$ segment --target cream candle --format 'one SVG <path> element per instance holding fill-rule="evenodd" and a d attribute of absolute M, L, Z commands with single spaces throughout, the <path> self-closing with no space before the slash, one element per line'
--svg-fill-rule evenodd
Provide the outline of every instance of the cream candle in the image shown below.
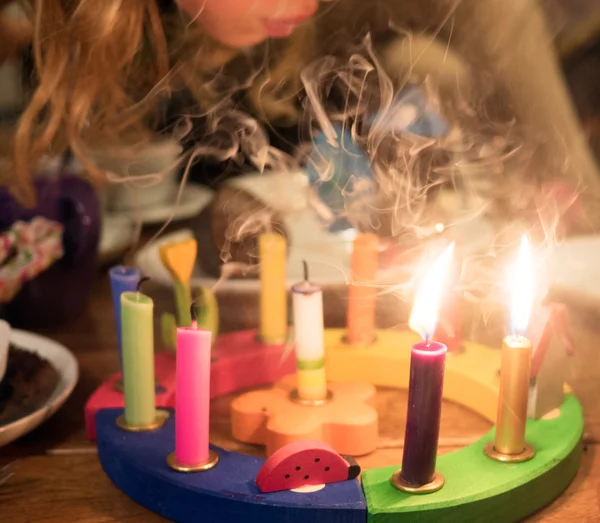
<path fill-rule="evenodd" d="M 297 363 L 297 392 L 299 401 L 314 402 L 321 402 L 327 399 L 327 389 L 325 369 L 323 299 L 321 287 L 309 281 L 308 266 L 304 261 L 304 281 L 292 286 L 295 346 Z"/>

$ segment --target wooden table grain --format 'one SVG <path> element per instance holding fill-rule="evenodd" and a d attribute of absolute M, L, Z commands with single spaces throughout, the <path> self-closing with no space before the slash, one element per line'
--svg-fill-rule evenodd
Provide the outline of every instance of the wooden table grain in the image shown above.
<path fill-rule="evenodd" d="M 0 521 L 10 523 L 101 523 L 139 521 L 145 523 L 158 523 L 166 520 L 140 507 L 115 488 L 103 472 L 97 458 L 95 445 L 85 439 L 83 409 L 89 395 L 118 368 L 119 363 L 108 280 L 103 274 L 96 283 L 89 306 L 72 325 L 42 333 L 65 345 L 75 353 L 80 365 L 80 380 L 72 396 L 58 413 L 35 431 L 12 444 L 0 449 Z M 585 410 L 586 449 L 581 467 L 573 483 L 559 499 L 529 519 L 536 522 L 600 522 L 600 330 L 594 313 L 574 310 L 571 320 L 578 351 L 572 359 L 570 380 Z M 379 388 L 377 406 L 381 419 L 380 426 L 382 449 L 359 461 L 364 468 L 401 463 L 402 454 L 401 441 L 404 433 L 406 392 Z M 440 452 L 450 452 L 483 435 L 490 427 L 490 423 L 460 406 L 446 402 L 443 409 Z M 257 322 L 257 297 L 251 294 L 219 296 L 224 331 L 250 327 Z M 229 411 L 232 395 L 212 401 L 211 420 L 211 440 L 226 448 L 259 455 L 262 449 L 233 442 L 230 436 Z M 344 319 L 344 289 L 333 289 L 325 294 L 326 323 L 331 326 L 342 326 Z M 398 326 L 406 316 L 406 307 L 385 297 L 378 304 L 378 323 L 385 327 Z M 488 320 L 484 326 L 470 311 L 469 332 L 484 332 L 478 341 L 485 339 L 492 343 L 499 342 L 500 328 Z M 151 285 L 146 291 L 154 297 L 157 313 L 170 307 L 173 299 L 169 291 Z M 235 310 L 237 314 L 227 314 L 227 310 Z"/>

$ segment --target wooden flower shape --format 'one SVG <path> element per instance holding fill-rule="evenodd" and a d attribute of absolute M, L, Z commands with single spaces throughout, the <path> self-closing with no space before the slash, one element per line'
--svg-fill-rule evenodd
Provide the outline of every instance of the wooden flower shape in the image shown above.
<path fill-rule="evenodd" d="M 356 456 L 368 454 L 376 449 L 378 437 L 378 415 L 372 404 L 376 393 L 375 387 L 369 384 L 352 382 L 338 383 L 330 383 L 328 387 L 333 395 L 331 401 L 319 406 L 311 406 L 301 405 L 291 400 L 290 395 L 296 384 L 296 375 L 290 375 L 277 382 L 271 390 L 254 391 L 241 395 L 232 402 L 232 430 L 234 438 L 247 443 L 264 445 L 269 456 L 282 447 L 293 442 L 303 440 L 315 440 L 324 442 L 341 454 Z"/>

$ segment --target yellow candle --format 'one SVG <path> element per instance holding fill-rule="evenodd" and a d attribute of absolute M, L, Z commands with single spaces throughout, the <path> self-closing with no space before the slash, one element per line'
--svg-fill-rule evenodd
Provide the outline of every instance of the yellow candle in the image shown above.
<path fill-rule="evenodd" d="M 486 453 L 495 459 L 502 461 L 523 461 L 534 456 L 534 449 L 526 443 L 525 436 L 532 353 L 532 344 L 523 334 L 527 328 L 533 302 L 533 269 L 531 249 L 527 237 L 523 236 L 516 264 L 511 267 L 510 278 L 511 306 L 511 321 L 513 334 L 506 337 L 503 344 L 501 363 L 499 397 L 496 425 L 496 434 L 493 446 L 486 447 Z"/>
<path fill-rule="evenodd" d="M 259 238 L 260 280 L 261 285 L 260 300 L 260 337 L 266 344 L 280 344 L 286 342 L 288 326 L 286 272 L 287 245 L 284 236 L 272 233 L 264 233 Z"/>
<path fill-rule="evenodd" d="M 498 408 L 496 434 L 494 445 L 496 451 L 505 454 L 511 455 L 523 453 L 525 446 L 525 433 L 532 352 L 532 346 L 528 339 L 522 336 L 507 336 L 504 341 L 501 360 L 501 371 Z"/>

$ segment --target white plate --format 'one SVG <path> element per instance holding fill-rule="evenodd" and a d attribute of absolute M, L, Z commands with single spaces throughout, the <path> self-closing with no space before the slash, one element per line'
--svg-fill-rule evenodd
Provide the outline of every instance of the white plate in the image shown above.
<path fill-rule="evenodd" d="M 336 236 L 326 232 L 318 225 L 316 216 L 311 212 L 303 212 L 301 216 L 294 215 L 294 219 L 285 220 L 292 239 L 292 246 L 289 253 L 287 268 L 287 280 L 290 285 L 297 283 L 303 276 L 302 260 L 306 260 L 310 267 L 311 280 L 321 285 L 343 284 L 347 282 L 352 241 L 351 237 Z M 159 246 L 166 243 L 194 237 L 193 232 L 187 228 L 161 237 L 158 241 L 148 244 L 137 253 L 135 262 L 145 276 L 150 277 L 153 281 L 166 286 L 172 286 L 172 281 L 159 256 Z M 250 278 L 246 279 L 231 279 L 222 281 L 219 290 L 257 290 L 259 285 L 258 279 Z M 197 265 L 191 282 L 195 285 L 211 288 L 217 284 L 218 280 L 201 272 Z"/>
<path fill-rule="evenodd" d="M 344 234 L 331 234 L 321 226 L 315 213 L 309 208 L 286 217 L 286 222 L 292 241 L 287 267 L 287 280 L 289 285 L 293 285 L 303 278 L 302 260 L 306 260 L 310 266 L 311 280 L 323 286 L 343 285 L 347 283 L 347 276 L 349 272 L 353 235 L 350 231 Z M 159 257 L 159 245 L 194 237 L 193 231 L 185 229 L 165 235 L 158 240 L 143 247 L 136 255 L 135 262 L 145 276 L 150 277 L 153 281 L 165 286 L 172 286 L 172 281 L 168 272 L 164 267 Z M 487 222 L 475 220 L 471 222 L 456 226 L 456 235 L 461 238 L 461 246 L 469 253 L 485 250 L 489 247 L 493 232 L 492 228 Z M 219 291 L 257 291 L 259 287 L 259 279 L 249 278 L 247 279 L 231 279 L 223 281 L 219 284 Z M 383 269 L 378 273 L 378 279 L 382 284 L 405 281 L 412 271 L 410 267 Z M 194 285 L 212 288 L 219 280 L 202 273 L 197 265 L 192 280 Z"/>
<path fill-rule="evenodd" d="M 304 170 L 289 172 L 270 172 L 250 174 L 230 179 L 228 183 L 232 186 L 248 192 L 276 211 L 283 213 L 287 213 L 291 211 L 299 211 L 305 209 L 308 205 L 309 179 Z"/>
<path fill-rule="evenodd" d="M 130 217 L 121 215 L 105 214 L 102 219 L 102 225 L 101 236 L 98 249 L 98 261 L 103 264 L 114 261 L 128 249 L 134 243 L 135 223 Z"/>
<path fill-rule="evenodd" d="M 229 183 L 248 192 L 282 213 L 291 241 L 287 267 L 287 283 L 292 286 L 303 278 L 303 259 L 309 263 L 311 280 L 323 286 L 344 285 L 348 280 L 354 232 L 350 231 L 335 234 L 328 231 L 321 222 L 315 210 L 308 205 L 308 180 L 304 170 L 286 173 L 272 172 L 252 174 L 232 179 Z M 169 274 L 162 264 L 158 251 L 159 245 L 182 239 L 194 237 L 193 231 L 186 229 L 162 237 L 157 241 L 147 245 L 138 251 L 135 261 L 143 273 L 154 281 L 167 286 L 172 284 Z M 468 254 L 488 249 L 493 237 L 492 226 L 482 218 L 477 217 L 453 226 L 455 236 Z M 255 278 L 222 280 L 219 290 L 257 290 L 260 282 Z M 403 267 L 379 271 L 378 278 L 381 282 L 400 282 L 411 268 Z M 192 284 L 212 288 L 218 280 L 201 272 L 197 266 Z"/>
<path fill-rule="evenodd" d="M 320 285 L 346 284 L 352 245 L 353 234 L 330 234 L 321 224 L 315 212 L 307 206 L 308 180 L 303 171 L 289 173 L 273 172 L 258 173 L 232 179 L 229 183 L 233 186 L 244 190 L 282 213 L 292 242 L 288 260 L 288 284 L 294 284 L 302 279 L 302 261 L 306 260 L 310 264 L 311 279 Z M 136 255 L 136 263 L 143 273 L 154 281 L 169 287 L 172 283 L 169 274 L 162 264 L 158 251 L 160 245 L 174 241 L 194 237 L 192 230 L 186 229 L 163 236 L 158 240 L 142 248 Z M 257 290 L 259 283 L 257 279 L 232 279 L 221 282 L 221 290 Z M 218 280 L 201 272 L 198 266 L 192 280 L 193 284 L 212 288 Z"/>
<path fill-rule="evenodd" d="M 12 330 L 11 341 L 25 349 L 37 353 L 40 357 L 44 358 L 58 371 L 59 379 L 54 391 L 44 404 L 39 407 L 36 411 L 6 425 L 0 425 L 0 446 L 5 445 L 30 432 L 53 415 L 64 403 L 72 392 L 77 382 L 79 373 L 77 361 L 71 352 L 59 343 L 44 337 L 21 330 Z"/>
<path fill-rule="evenodd" d="M 177 206 L 173 203 L 158 205 L 115 213 L 113 213 L 113 216 L 127 217 L 135 222 L 140 222 L 144 224 L 161 224 L 170 219 L 173 221 L 178 221 L 190 218 L 198 214 L 213 198 L 214 192 L 209 189 L 197 184 L 189 183 L 184 190 L 180 201 Z"/>

